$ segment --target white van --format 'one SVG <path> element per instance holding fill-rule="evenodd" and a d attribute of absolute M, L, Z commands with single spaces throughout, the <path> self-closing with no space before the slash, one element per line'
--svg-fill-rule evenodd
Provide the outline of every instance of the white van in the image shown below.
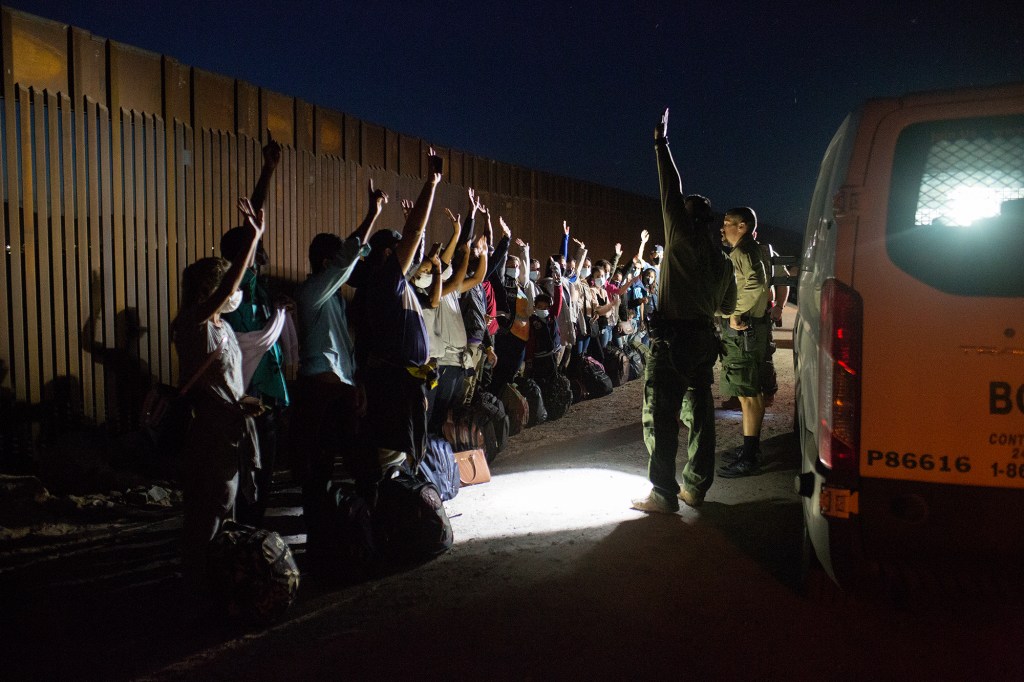
<path fill-rule="evenodd" d="M 802 496 L 808 558 L 842 586 L 856 585 L 861 578 L 921 572 L 946 575 L 967 571 L 1019 573 L 1024 554 L 1024 271 L 1024 83 L 990 88 L 912 94 L 901 98 L 870 100 L 843 122 L 826 152 L 813 196 L 800 262 L 798 310 L 794 329 L 797 429 L 803 459 L 796 487 Z"/>

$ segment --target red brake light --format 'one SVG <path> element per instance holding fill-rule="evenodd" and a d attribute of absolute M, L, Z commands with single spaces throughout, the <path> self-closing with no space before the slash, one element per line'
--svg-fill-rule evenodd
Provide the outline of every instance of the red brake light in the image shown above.
<path fill-rule="evenodd" d="M 829 279 L 824 284 L 821 297 L 821 315 L 819 363 L 819 413 L 822 417 L 819 430 L 818 454 L 821 462 L 838 476 L 849 479 L 857 477 L 859 466 L 860 403 L 860 387 L 863 315 L 862 299 L 856 291 L 835 279 Z"/>

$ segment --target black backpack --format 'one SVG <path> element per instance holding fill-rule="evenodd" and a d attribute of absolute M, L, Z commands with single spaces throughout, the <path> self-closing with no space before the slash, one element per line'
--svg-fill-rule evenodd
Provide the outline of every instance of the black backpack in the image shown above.
<path fill-rule="evenodd" d="M 559 372 L 539 382 L 549 421 L 561 418 L 566 412 L 573 401 L 573 395 L 570 381 L 565 375 Z"/>
<path fill-rule="evenodd" d="M 452 547 L 454 540 L 453 530 L 438 491 L 429 481 L 402 468 L 394 468 L 388 471 L 380 485 L 375 513 L 379 544 L 387 557 L 398 563 L 423 561 L 443 554 Z"/>
<path fill-rule="evenodd" d="M 476 398 L 469 408 L 473 420 L 478 426 L 484 437 L 484 448 L 488 463 L 491 463 L 506 445 L 509 433 L 509 420 L 503 404 L 493 394 L 483 391 L 478 391 Z"/>
<path fill-rule="evenodd" d="M 627 356 L 629 359 L 629 381 L 641 378 L 644 376 L 644 368 L 645 366 L 643 357 L 639 350 L 632 348 L 628 348 L 626 352 Z"/>
<path fill-rule="evenodd" d="M 582 381 L 586 389 L 589 398 L 599 398 L 611 394 L 613 390 L 612 381 L 608 375 L 597 361 L 588 357 L 582 361 L 580 373 Z"/>
<path fill-rule="evenodd" d="M 354 484 L 348 481 L 331 483 L 327 496 L 327 520 L 319 534 L 307 534 L 307 556 L 323 573 L 332 577 L 349 580 L 358 580 L 371 574 L 376 570 L 379 559 L 371 509 L 365 499 L 357 492 Z"/>
<path fill-rule="evenodd" d="M 443 502 L 455 497 L 459 491 L 460 483 L 459 472 L 451 444 L 444 438 L 433 436 L 427 436 L 424 451 L 424 456 L 419 468 L 421 472 L 437 489 Z"/>
<path fill-rule="evenodd" d="M 208 546 L 208 575 L 214 604 L 227 615 L 262 624 L 277 621 L 294 601 L 299 587 L 300 573 L 289 547 L 278 533 L 241 524 L 227 520 Z"/>
<path fill-rule="evenodd" d="M 603 350 L 604 354 L 604 363 L 605 371 L 611 380 L 613 387 L 617 387 L 622 385 L 628 380 L 629 374 L 629 366 L 630 362 L 628 356 L 620 349 L 609 343 Z"/>
<path fill-rule="evenodd" d="M 531 427 L 543 423 L 548 420 L 547 411 L 545 407 L 541 389 L 537 383 L 532 379 L 521 375 L 516 377 L 515 382 L 516 386 L 519 391 L 527 401 L 529 406 L 529 420 L 526 427 Z"/>

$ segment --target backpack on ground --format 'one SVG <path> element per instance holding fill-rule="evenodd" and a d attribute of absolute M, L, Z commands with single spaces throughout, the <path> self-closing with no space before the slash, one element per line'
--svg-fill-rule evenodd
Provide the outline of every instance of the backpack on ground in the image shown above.
<path fill-rule="evenodd" d="M 532 379 L 519 375 L 515 380 L 516 387 L 527 401 L 529 408 L 529 420 L 526 427 L 531 427 L 545 422 L 548 418 L 547 411 L 545 407 L 541 390 L 538 384 Z"/>
<path fill-rule="evenodd" d="M 454 542 L 453 530 L 437 489 L 429 481 L 402 468 L 393 468 L 388 472 L 380 485 L 375 515 L 379 544 L 386 556 L 392 560 L 400 563 L 426 560 L 440 555 L 449 550 Z"/>
<path fill-rule="evenodd" d="M 422 473 L 437 489 L 443 502 L 449 500 L 457 495 L 459 488 L 459 471 L 454 456 L 452 445 L 444 438 L 428 435 L 425 440 L 424 456 L 419 468 Z"/>
<path fill-rule="evenodd" d="M 602 365 L 592 358 L 586 356 L 581 364 L 580 371 L 581 379 L 586 389 L 589 398 L 598 398 L 603 397 L 612 393 L 613 388 L 611 379 L 605 371 Z"/>
<path fill-rule="evenodd" d="M 483 391 L 478 391 L 476 399 L 469 409 L 477 425 L 484 436 L 484 449 L 487 456 L 488 462 L 492 462 L 505 447 L 509 433 L 509 419 L 501 402 L 493 394 Z"/>
<path fill-rule="evenodd" d="M 628 380 L 629 374 L 629 357 L 620 349 L 609 343 L 604 349 L 604 364 L 605 370 L 611 381 L 614 388 L 622 385 Z"/>
<path fill-rule="evenodd" d="M 629 360 L 629 381 L 644 377 L 644 370 L 645 364 L 642 354 L 637 349 L 630 347 L 625 351 Z"/>
<path fill-rule="evenodd" d="M 327 496 L 326 520 L 317 534 L 307 533 L 307 555 L 312 562 L 327 575 L 344 579 L 360 579 L 374 572 L 379 559 L 371 509 L 365 499 L 358 493 L 354 484 L 348 481 L 331 483 Z"/>
<path fill-rule="evenodd" d="M 300 573 L 290 549 L 278 533 L 233 522 L 228 520 L 208 546 L 208 574 L 214 603 L 229 616 L 259 623 L 269 623 L 279 619 L 294 601 L 299 587 Z"/>
<path fill-rule="evenodd" d="M 516 388 L 513 384 L 509 383 L 503 387 L 500 396 L 501 400 L 509 419 L 509 435 L 514 436 L 521 432 L 529 422 L 530 416 L 529 404 L 526 399 Z"/>
<path fill-rule="evenodd" d="M 572 403 L 573 397 L 570 381 L 565 375 L 559 372 L 539 382 L 549 421 L 561 418 L 566 412 Z"/>
<path fill-rule="evenodd" d="M 467 450 L 484 449 L 486 440 L 483 433 L 467 407 L 459 406 L 450 410 L 446 421 L 442 427 L 445 440 L 450 443 L 454 452 Z"/>

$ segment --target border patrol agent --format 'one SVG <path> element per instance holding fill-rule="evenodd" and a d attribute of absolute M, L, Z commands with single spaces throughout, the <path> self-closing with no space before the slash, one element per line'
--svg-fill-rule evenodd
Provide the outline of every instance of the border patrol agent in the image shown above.
<path fill-rule="evenodd" d="M 681 500 L 692 508 L 700 505 L 714 478 L 715 426 L 711 387 L 718 346 L 713 317 L 723 307 L 731 313 L 736 293 L 731 263 L 722 252 L 717 238 L 708 228 L 711 222 L 710 203 L 700 195 L 683 196 L 680 177 L 668 146 L 667 133 L 668 109 L 655 130 L 655 147 L 658 165 L 665 238 L 664 256 L 658 282 L 659 310 L 651 324 L 651 355 L 646 367 L 643 415 L 644 438 L 649 452 L 649 478 L 654 489 L 645 497 L 633 501 L 633 508 L 646 512 L 675 513 Z M 684 469 L 682 489 L 676 480 L 675 463 L 679 439 L 678 417 L 681 413 L 689 429 L 687 444 L 689 460 Z"/>

